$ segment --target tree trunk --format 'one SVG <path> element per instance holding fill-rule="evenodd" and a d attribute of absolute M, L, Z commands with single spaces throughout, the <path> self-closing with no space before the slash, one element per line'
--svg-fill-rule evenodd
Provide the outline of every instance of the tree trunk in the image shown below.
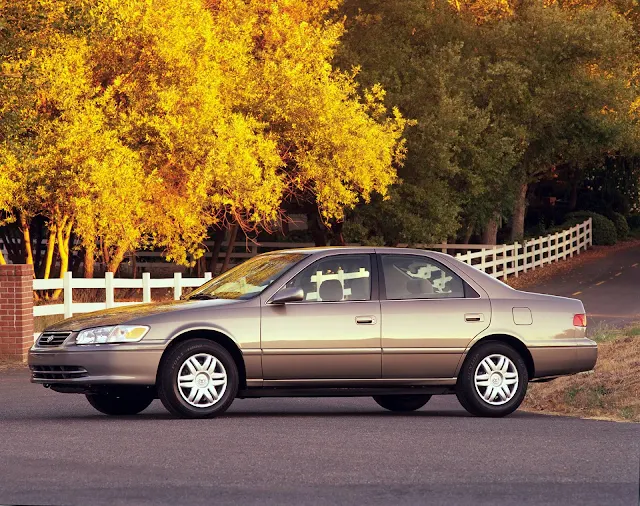
<path fill-rule="evenodd" d="M 35 277 L 37 277 L 37 273 L 41 273 L 43 268 L 42 251 L 41 244 L 44 237 L 44 221 L 41 217 L 31 221 L 31 228 L 34 229 L 34 238 L 35 250 L 33 251 L 34 263 L 34 269 Z"/>
<path fill-rule="evenodd" d="M 465 228 L 465 230 L 463 240 L 463 244 L 469 244 L 469 242 L 473 233 L 474 229 L 474 227 L 473 223 L 468 223 Z M 497 228 L 496 231 L 497 233 Z"/>
<path fill-rule="evenodd" d="M 346 245 L 343 234 L 343 229 L 344 221 L 333 223 L 332 228 L 333 236 L 331 241 L 331 245 L 338 246 L 344 246 Z"/>
<path fill-rule="evenodd" d="M 68 270 L 69 264 L 69 244 L 73 222 L 65 215 L 57 229 L 57 242 L 60 259 L 60 272 L 59 277 L 64 279 L 64 276 Z M 58 299 L 63 290 L 57 288 L 52 295 L 52 299 L 54 300 Z"/>
<path fill-rule="evenodd" d="M 137 259 L 136 250 L 133 250 L 132 253 L 131 257 L 132 265 L 132 273 L 133 279 L 137 279 L 137 273 L 138 275 L 137 266 Z"/>
<path fill-rule="evenodd" d="M 499 217 L 499 213 L 494 213 L 494 214 L 485 225 L 484 228 L 482 238 L 482 243 L 485 244 L 495 245 L 497 241 L 497 237 Z"/>
<path fill-rule="evenodd" d="M 126 250 L 122 247 L 117 247 L 114 253 L 109 256 L 109 260 L 107 264 L 107 271 L 115 274 L 123 260 L 126 253 Z"/>
<path fill-rule="evenodd" d="M 570 194 L 569 203 L 569 211 L 573 211 L 576 209 L 577 205 L 578 188 L 579 182 L 578 180 L 575 180 L 571 182 Z"/>
<path fill-rule="evenodd" d="M 233 224 L 230 230 L 230 234 L 229 241 L 225 257 L 221 271 L 221 273 L 225 272 L 228 268 L 233 250 L 234 243 L 235 243 L 238 230 L 238 224 Z"/>
<path fill-rule="evenodd" d="M 49 222 L 48 228 L 49 232 L 47 243 L 47 247 L 44 268 L 43 279 L 49 279 L 53 262 L 54 252 L 56 244 L 57 231 L 57 227 L 53 222 Z"/>
<path fill-rule="evenodd" d="M 25 213 L 20 213 L 20 228 L 23 235 L 23 243 L 25 255 L 25 260 L 26 264 L 31 265 L 33 272 L 33 277 L 35 277 L 34 263 L 33 256 L 30 229 L 29 223 L 24 214 Z"/>
<path fill-rule="evenodd" d="M 214 245 L 210 262 L 209 266 L 209 270 L 215 277 L 219 257 L 222 244 L 224 241 L 226 230 L 222 228 L 215 231 L 214 236 Z"/>
<path fill-rule="evenodd" d="M 319 213 L 317 209 L 312 212 L 307 214 L 308 228 L 313 238 L 314 242 L 316 246 L 327 246 L 327 230 L 325 226 L 322 222 L 320 218 Z"/>
<path fill-rule="evenodd" d="M 528 183 L 523 183 L 520 187 L 516 196 L 512 221 L 511 238 L 512 241 L 521 241 L 524 235 L 524 223 L 527 203 L 526 199 L 528 187 Z"/>
<path fill-rule="evenodd" d="M 89 242 L 84 248 L 84 259 L 83 264 L 84 274 L 84 278 L 94 278 L 95 262 L 95 254 L 96 248 L 95 243 Z"/>

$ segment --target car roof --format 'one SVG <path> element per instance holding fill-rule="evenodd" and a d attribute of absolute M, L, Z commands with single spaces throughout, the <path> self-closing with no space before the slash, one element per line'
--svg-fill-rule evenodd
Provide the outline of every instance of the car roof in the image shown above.
<path fill-rule="evenodd" d="M 442 256 L 449 257 L 449 255 L 443 253 L 422 249 L 399 247 L 356 246 L 321 246 L 317 247 L 291 248 L 289 249 L 275 250 L 268 253 L 297 253 L 301 252 L 309 254 L 330 253 L 330 252 L 339 253 L 348 253 L 353 252 L 355 253 L 368 252 L 402 254 L 423 254 L 427 253 Z"/>

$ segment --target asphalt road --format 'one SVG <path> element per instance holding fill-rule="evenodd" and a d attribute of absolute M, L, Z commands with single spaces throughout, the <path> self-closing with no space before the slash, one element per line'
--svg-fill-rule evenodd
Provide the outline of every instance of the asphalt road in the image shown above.
<path fill-rule="evenodd" d="M 596 323 L 600 322 L 617 326 L 623 325 L 636 321 L 640 321 L 640 247 L 621 250 L 604 258 L 584 264 L 545 282 L 526 288 L 531 291 L 582 299 L 588 314 L 588 322 Z"/>
<path fill-rule="evenodd" d="M 0 504 L 136 504 L 332 505 L 337 504 L 397 505 L 412 504 L 483 505 L 638 505 L 640 450 L 640 425 L 536 415 L 520 412 L 504 419 L 481 419 L 468 416 L 452 397 L 434 398 L 424 409 L 406 416 L 385 412 L 370 399 L 261 399 L 236 401 L 227 416 L 213 420 L 192 421 L 169 418 L 158 401 L 139 416 L 114 418 L 95 413 L 82 396 L 55 393 L 29 383 L 26 371 L 0 374 Z"/>

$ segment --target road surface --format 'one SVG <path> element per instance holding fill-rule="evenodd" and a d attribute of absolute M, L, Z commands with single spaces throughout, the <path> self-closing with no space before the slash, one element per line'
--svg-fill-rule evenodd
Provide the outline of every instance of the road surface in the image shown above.
<path fill-rule="evenodd" d="M 530 291 L 577 298 L 582 300 L 588 315 L 588 321 L 595 323 L 602 322 L 610 325 L 619 326 L 640 321 L 640 246 L 617 251 L 604 258 L 587 263 L 539 284 L 526 288 Z"/>
<path fill-rule="evenodd" d="M 451 505 L 639 505 L 640 425 L 518 413 L 502 420 L 469 417 L 453 397 L 434 398 L 423 410 L 405 415 L 392 414 L 379 408 L 371 399 L 265 399 L 236 401 L 226 416 L 215 420 L 194 421 L 171 419 L 157 400 L 139 417 L 108 417 L 93 411 L 82 396 L 58 394 L 29 383 L 26 371 L 0 372 L 0 504 L 141 505 L 171 504 L 314 505 L 351 504 L 384 505 L 442 504 Z M 640 319 L 640 249 L 629 249 L 580 267 L 530 290 L 581 298 L 593 320 L 618 325 Z"/>
<path fill-rule="evenodd" d="M 236 401 L 227 416 L 213 420 L 171 420 L 158 401 L 137 417 L 108 417 L 93 411 L 82 396 L 55 393 L 29 383 L 26 371 L 0 374 L 0 504 L 139 505 L 173 504 L 192 505 L 328 505 L 339 504 L 394 505 L 442 504 L 451 505 L 637 505 L 640 449 L 640 425 L 537 415 L 519 412 L 505 419 L 470 418 L 453 397 L 434 398 L 423 410 L 403 416 L 383 411 L 370 399 L 261 399 Z"/>

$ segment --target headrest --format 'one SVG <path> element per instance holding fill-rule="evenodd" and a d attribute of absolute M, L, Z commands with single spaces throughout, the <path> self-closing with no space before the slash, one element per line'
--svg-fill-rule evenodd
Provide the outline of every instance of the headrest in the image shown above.
<path fill-rule="evenodd" d="M 416 279 L 410 279 L 407 283 L 407 289 L 409 293 L 414 294 L 433 294 L 434 292 L 432 284 L 429 280 L 421 278 Z"/>
<path fill-rule="evenodd" d="M 370 293 L 369 282 L 369 278 L 356 278 L 352 280 L 350 285 L 351 291 L 351 300 L 368 300 Z"/>
<path fill-rule="evenodd" d="M 322 301 L 341 301 L 343 298 L 343 290 L 342 285 L 339 280 L 326 280 L 321 283 L 319 290 L 319 296 Z"/>

